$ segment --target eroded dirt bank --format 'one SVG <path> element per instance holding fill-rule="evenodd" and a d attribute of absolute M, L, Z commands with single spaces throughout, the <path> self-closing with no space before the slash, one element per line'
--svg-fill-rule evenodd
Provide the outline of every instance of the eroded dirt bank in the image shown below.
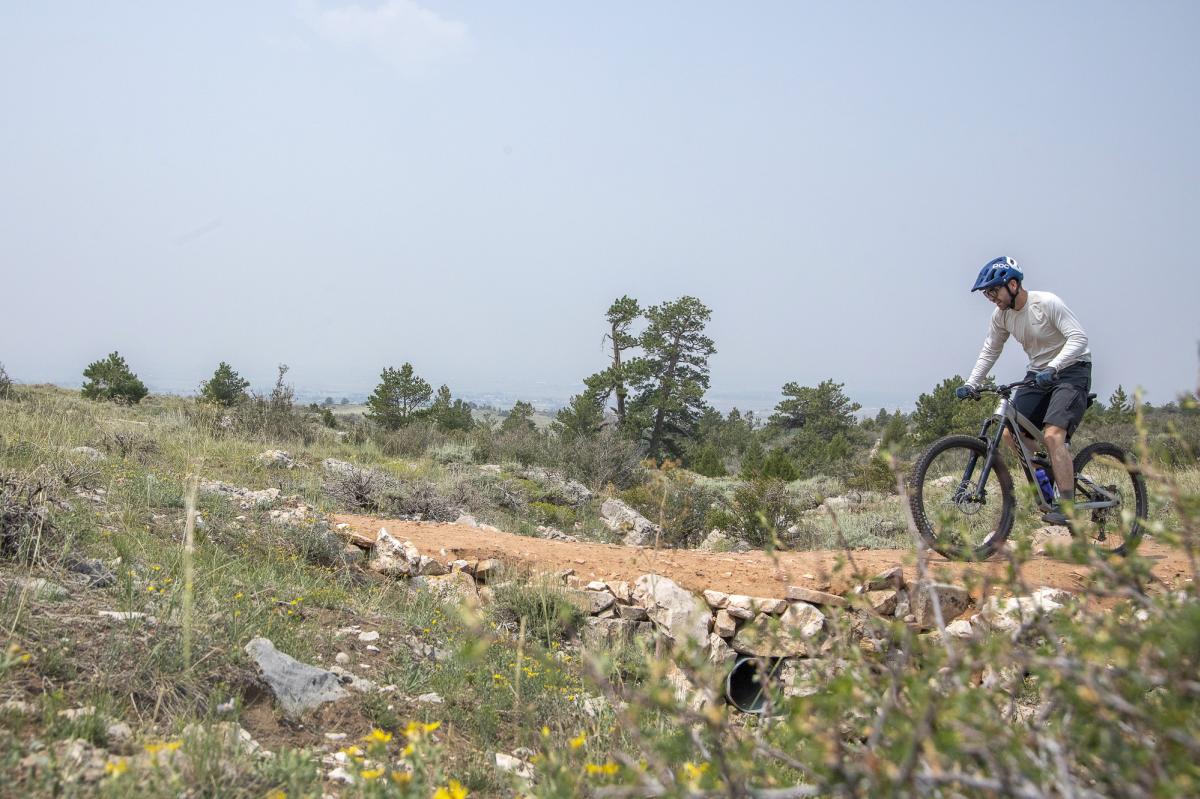
<path fill-rule="evenodd" d="M 458 524 L 393 520 L 369 516 L 342 514 L 333 516 L 334 523 L 346 523 L 364 541 L 373 540 L 382 527 L 398 539 L 411 541 L 422 553 L 441 558 L 483 559 L 496 558 L 540 572 L 555 572 L 570 568 L 582 580 L 631 581 L 651 571 L 668 577 L 695 593 L 707 589 L 755 596 L 783 598 L 788 584 L 842 593 L 855 583 L 851 568 L 835 574 L 836 563 L 847 556 L 837 551 L 714 553 L 689 550 L 659 550 L 595 543 L 565 542 L 495 532 Z M 1087 574 L 1086 567 L 1038 556 L 1025 565 L 1021 574 L 1028 585 L 1077 590 Z M 1191 575 L 1185 554 L 1146 540 L 1138 552 L 1154 561 L 1153 575 L 1167 587 L 1175 587 Z M 901 564 L 908 580 L 916 580 L 915 553 L 910 550 L 860 550 L 850 553 L 858 570 L 869 576 Z M 933 572 L 960 584 L 971 571 L 1002 578 L 1008 563 L 997 561 L 980 564 L 953 563 L 934 554 L 930 561 Z"/>

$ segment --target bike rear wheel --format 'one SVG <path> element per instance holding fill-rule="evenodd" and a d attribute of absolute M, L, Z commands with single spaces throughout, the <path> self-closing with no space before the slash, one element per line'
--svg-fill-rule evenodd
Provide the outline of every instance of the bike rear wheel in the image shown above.
<path fill-rule="evenodd" d="M 1092 444 L 1080 451 L 1074 459 L 1075 483 L 1075 506 L 1072 527 L 1074 533 L 1099 551 L 1124 556 L 1135 549 L 1141 539 L 1148 514 L 1148 496 L 1144 478 L 1133 456 L 1115 444 L 1101 442 Z M 1088 508 L 1089 503 L 1115 503 L 1108 507 Z"/>
<path fill-rule="evenodd" d="M 979 484 L 988 446 L 978 438 L 958 434 L 939 439 L 923 453 L 914 468 L 910 504 L 918 531 L 932 549 L 948 558 L 960 560 L 983 560 L 995 553 L 1007 538 L 1013 525 L 1015 500 L 1011 475 L 1001 458 L 995 458 L 986 482 L 981 488 Z"/>

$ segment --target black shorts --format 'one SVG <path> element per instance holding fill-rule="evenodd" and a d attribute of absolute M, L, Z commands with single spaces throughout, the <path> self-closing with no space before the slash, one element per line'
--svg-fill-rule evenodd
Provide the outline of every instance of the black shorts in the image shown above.
<path fill-rule="evenodd" d="M 1091 375 L 1091 362 L 1077 362 L 1058 373 L 1058 380 L 1048 389 L 1033 387 L 1019 389 L 1012 401 L 1016 409 L 1040 429 L 1052 425 L 1065 429 L 1069 438 L 1074 433 L 1081 421 L 1087 408 L 1087 396 L 1090 391 Z M 1030 370 L 1025 379 L 1031 379 L 1036 373 Z"/>

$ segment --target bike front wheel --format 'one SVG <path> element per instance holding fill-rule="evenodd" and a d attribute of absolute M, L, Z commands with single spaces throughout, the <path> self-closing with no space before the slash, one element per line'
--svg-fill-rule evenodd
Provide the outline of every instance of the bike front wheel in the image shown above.
<path fill-rule="evenodd" d="M 931 548 L 948 558 L 960 560 L 983 560 L 995 553 L 1009 536 L 1014 520 L 1015 499 L 1011 475 L 1001 458 L 995 458 L 986 481 L 981 483 L 983 467 L 988 448 L 980 438 L 958 435 L 943 438 L 933 443 L 921 456 L 914 468 L 909 501 L 918 531 Z"/>
<path fill-rule="evenodd" d="M 1132 455 L 1115 444 L 1101 442 L 1092 444 L 1080 451 L 1074 459 L 1075 483 L 1074 512 L 1072 522 L 1073 533 L 1102 552 L 1125 556 L 1134 549 L 1140 541 L 1148 514 L 1148 496 L 1144 478 Z"/>

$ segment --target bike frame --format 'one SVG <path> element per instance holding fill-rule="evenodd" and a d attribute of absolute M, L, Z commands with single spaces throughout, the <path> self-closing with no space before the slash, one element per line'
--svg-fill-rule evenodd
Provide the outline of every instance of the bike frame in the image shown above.
<path fill-rule="evenodd" d="M 1001 397 L 995 413 L 984 422 L 978 437 L 987 444 L 987 451 L 979 479 L 970 494 L 962 498 L 977 501 L 983 501 L 984 488 L 1000 449 L 1004 430 L 1009 429 L 1016 444 L 1017 457 L 1028 482 L 1035 487 L 1038 508 L 1044 512 L 1053 509 L 1042 494 L 1034 472 L 1037 467 L 1044 467 L 1053 480 L 1053 470 L 1050 461 L 1036 457 L 1036 449 L 1047 450 L 1042 431 L 1016 409 L 1011 397 L 1011 391 L 1030 385 L 1024 381 L 993 389 Z M 1073 503 L 1074 510 L 1096 510 L 1117 506 L 1120 498 L 1078 472 L 1074 477 L 1077 489 L 1082 487 L 1088 499 Z M 971 455 L 959 486 L 961 492 L 970 485 L 971 476 L 975 468 L 978 455 Z M 1035 448 L 1032 452 L 1026 445 L 1027 437 L 1034 442 Z"/>

